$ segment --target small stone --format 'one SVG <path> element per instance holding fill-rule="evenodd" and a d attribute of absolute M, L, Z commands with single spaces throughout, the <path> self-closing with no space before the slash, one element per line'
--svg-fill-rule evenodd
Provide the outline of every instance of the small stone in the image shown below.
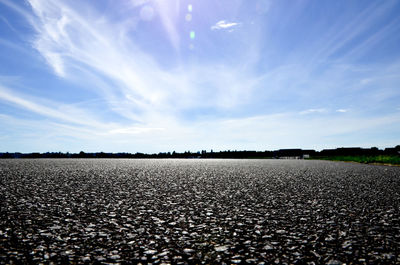
<path fill-rule="evenodd" d="M 275 248 L 271 245 L 267 244 L 268 245 L 265 245 L 263 249 L 266 250 L 272 250 Z"/>
<path fill-rule="evenodd" d="M 102 256 L 97 256 L 96 259 L 97 261 L 102 262 L 100 261 L 105 261 L 106 259 Z"/>
<path fill-rule="evenodd" d="M 228 246 L 216 246 L 215 249 L 215 251 L 219 252 L 223 252 L 227 250 L 228 250 Z"/>
<path fill-rule="evenodd" d="M 148 250 L 143 253 L 147 255 L 152 255 L 157 253 L 157 250 Z"/>
<path fill-rule="evenodd" d="M 352 242 L 350 240 L 348 240 L 344 242 L 343 241 L 342 248 L 346 249 L 344 248 L 347 248 L 352 245 Z"/>
<path fill-rule="evenodd" d="M 193 249 L 185 248 L 183 251 L 188 254 L 191 253 L 195 252 L 195 250 Z"/>
<path fill-rule="evenodd" d="M 325 264 L 328 265 L 342 265 L 343 263 L 342 262 L 338 260 L 332 260 L 334 259 L 330 260 Z"/>
<path fill-rule="evenodd" d="M 317 258 L 321 258 L 321 254 L 320 256 L 316 251 L 311 250 L 313 251 L 309 251 Z"/>
<path fill-rule="evenodd" d="M 328 235 L 325 239 L 325 241 L 330 242 L 335 241 L 335 239 L 332 235 Z"/>
<path fill-rule="evenodd" d="M 391 259 L 395 256 L 391 253 L 383 253 L 382 256 L 384 259 Z"/>

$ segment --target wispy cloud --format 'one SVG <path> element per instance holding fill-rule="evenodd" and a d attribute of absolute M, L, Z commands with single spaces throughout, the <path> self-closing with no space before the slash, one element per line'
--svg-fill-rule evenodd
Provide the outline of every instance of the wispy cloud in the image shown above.
<path fill-rule="evenodd" d="M 222 21 L 218 21 L 215 25 L 211 26 L 211 30 L 215 30 L 228 29 L 232 29 L 232 28 L 240 25 L 242 23 L 234 22 L 228 22 L 224 20 L 220 20 Z"/>
<path fill-rule="evenodd" d="M 154 60 L 141 51 L 136 45 L 127 40 L 119 38 L 119 31 L 126 30 L 117 26 L 93 19 L 80 16 L 77 12 L 61 1 L 56 4 L 49 1 L 30 1 L 32 7 L 38 17 L 34 24 L 38 34 L 33 46 L 40 52 L 57 74 L 64 78 L 77 78 L 72 75 L 78 73 L 75 69 L 82 66 L 90 71 L 102 76 L 113 82 L 114 87 L 107 86 L 108 94 L 121 94 L 125 96 L 124 101 L 131 101 L 133 108 L 150 108 L 155 105 L 159 105 L 165 94 L 161 87 L 152 84 L 157 82 L 161 84 L 166 82 L 159 78 L 168 78 L 166 74 L 160 72 Z M 95 21 L 94 23 L 88 21 Z"/>
<path fill-rule="evenodd" d="M 16 27 L 12 26 L 6 18 L 2 16 L 0 16 L 0 20 L 1 20 L 8 26 L 10 30 L 17 34 L 19 34 L 19 32 L 14 28 Z"/>
<path fill-rule="evenodd" d="M 18 5 L 13 1 L 7 0 L 0 0 L 0 3 L 5 5 L 12 9 L 13 10 L 18 13 L 22 16 L 28 21 L 32 23 L 34 20 L 34 18 L 31 13 L 27 10 L 23 8 Z"/>
<path fill-rule="evenodd" d="M 131 3 L 133 7 L 141 6 L 146 4 L 150 2 L 150 0 L 131 0 L 130 3 Z"/>
<path fill-rule="evenodd" d="M 259 149 L 259 141 L 265 143 L 265 149 L 284 148 L 291 148 L 295 146 L 299 146 L 300 141 L 302 147 L 307 147 L 314 148 L 318 146 L 325 148 L 336 147 L 339 143 L 337 140 L 338 136 L 342 145 L 356 145 L 369 147 L 371 143 L 369 143 L 367 138 L 360 134 L 361 131 L 378 132 L 382 126 L 389 126 L 394 123 L 400 122 L 400 117 L 397 115 L 388 115 L 377 117 L 352 117 L 339 115 L 330 118 L 314 116 L 309 116 L 288 112 L 282 113 L 227 120 L 212 123 L 203 125 L 204 128 L 214 128 L 212 137 L 204 131 L 197 129 L 202 134 L 197 137 L 208 144 L 212 142 L 220 143 L 228 149 L 233 147 L 239 149 L 252 148 Z"/>
<path fill-rule="evenodd" d="M 299 114 L 303 115 L 317 113 L 324 113 L 328 111 L 324 108 L 319 108 L 317 109 L 309 109 L 299 112 Z"/>
<path fill-rule="evenodd" d="M 224 16 L 214 10 L 199 20 L 201 4 L 194 6 L 190 25 L 181 23 L 186 9 L 181 0 L 133 0 L 124 2 L 124 7 L 130 8 L 127 16 L 115 16 L 104 13 L 90 3 L 75 1 L 26 0 L 29 5 L 22 6 L 9 0 L 0 0 L 6 6 L 14 10 L 28 21 L 31 31 L 23 31 L 26 40 L 23 45 L 0 38 L 1 47 L 20 54 L 31 53 L 34 63 L 46 66 L 42 79 L 51 81 L 44 83 L 32 80 L 32 73 L 23 73 L 12 82 L 0 77 L 0 101 L 6 108 L 5 114 L 0 113 L 1 124 L 11 139 L 13 125 L 26 141 L 41 137 L 53 142 L 59 136 L 69 144 L 76 139 L 76 148 L 122 150 L 132 151 L 193 150 L 209 147 L 216 149 L 253 149 L 293 147 L 298 143 L 309 147 L 334 145 L 340 139 L 354 140 L 351 135 L 362 130 L 379 132 L 381 125 L 398 124 L 398 117 L 382 114 L 362 116 L 369 105 L 383 109 L 390 100 L 390 112 L 398 107 L 399 62 L 393 56 L 391 64 L 372 61 L 366 64 L 349 60 L 367 54 L 374 47 L 398 31 L 398 25 L 392 21 L 381 27 L 375 26 L 394 3 L 372 3 L 353 18 L 340 20 L 321 34 L 299 34 L 303 36 L 320 36 L 305 44 L 285 35 L 288 27 L 307 5 L 298 2 L 284 23 L 274 22 L 274 16 L 265 16 L 265 12 L 256 11 L 255 23 L 250 26 L 249 19 L 239 11 L 244 5 L 244 1 L 236 3 L 232 11 L 232 21 L 218 19 Z M 149 6 L 153 9 L 154 19 L 142 23 L 140 19 L 141 8 Z M 211 27 L 212 31 L 243 29 L 233 34 L 216 34 L 210 31 L 209 21 L 219 21 Z M 186 34 L 190 26 L 196 30 L 197 40 L 190 40 Z M 188 52 L 184 48 L 188 41 L 194 42 L 196 49 Z M 9 16 L 2 19 L 19 31 Z M 309 28 L 306 24 L 294 28 L 302 33 Z M 63 101 L 62 97 L 70 93 L 69 88 L 76 94 Z M 279 6 L 278 2 L 268 6 L 268 12 Z M 27 47 L 26 43 L 32 44 L 34 52 Z M 340 50 L 341 56 L 331 59 Z"/>
<path fill-rule="evenodd" d="M 180 0 L 164 1 L 166 0 L 154 0 L 156 7 L 157 5 L 157 10 L 161 18 L 164 27 L 170 41 L 175 50 L 179 52 L 180 46 L 180 36 L 177 29 L 177 25 L 178 21 L 177 21 L 179 14 Z"/>
<path fill-rule="evenodd" d="M 43 56 L 57 75 L 64 79 L 78 83 L 84 82 L 88 87 L 96 87 L 98 96 L 104 99 L 105 107 L 129 120 L 120 124 L 101 124 L 102 119 L 92 112 L 89 116 L 84 110 L 72 105 L 44 102 L 40 104 L 38 99 L 12 93 L 12 89 L 3 88 L 0 95 L 1 99 L 15 106 L 55 120 L 61 125 L 70 126 L 80 125 L 111 134 L 136 134 L 159 130 L 165 127 L 172 131 L 170 123 L 184 131 L 176 120 L 182 112 L 197 108 L 232 108 L 244 102 L 254 86 L 253 79 L 239 69 L 217 66 L 201 65 L 184 69 L 165 70 L 131 39 L 121 38 L 119 32 L 126 32 L 125 23 L 114 24 L 105 20 L 97 20 L 93 17 L 84 17 L 65 2 L 61 1 L 56 4 L 50 1 L 38 1 L 30 0 L 30 4 L 36 16 L 30 23 L 36 31 L 33 47 Z M 197 80 L 199 75 L 203 76 L 202 81 Z M 246 90 L 242 89 L 243 84 L 247 84 Z"/>
<path fill-rule="evenodd" d="M 164 128 L 155 128 L 137 127 L 131 127 L 127 128 L 122 128 L 116 129 L 109 131 L 109 133 L 114 134 L 137 134 L 146 133 L 154 131 L 163 131 L 166 129 Z"/>
<path fill-rule="evenodd" d="M 0 86 L 0 100 L 32 112 L 39 114 L 43 116 L 52 118 L 77 125 L 86 126 L 90 126 L 98 128 L 105 128 L 108 126 L 105 124 L 100 122 L 96 122 L 95 119 L 88 114 L 84 110 L 80 110 L 77 108 L 71 108 L 70 106 L 63 104 L 51 102 L 47 100 L 42 104 L 36 102 L 32 100 L 28 100 L 28 95 L 21 96 L 13 94 L 10 89 Z"/>
<path fill-rule="evenodd" d="M 93 137 L 94 135 L 99 138 L 122 135 L 148 135 L 153 132 L 157 132 L 165 130 L 165 128 L 137 126 L 129 126 L 112 122 L 107 122 L 103 121 L 98 117 L 76 106 L 40 99 L 26 99 L 30 97 L 26 95 L 15 95 L 10 89 L 0 86 L 0 101 L 39 115 L 37 120 L 31 120 L 17 119 L 5 114 L 0 114 L 0 118 L 4 121 L 12 123 L 21 127 L 35 127 L 37 129 L 43 122 L 42 117 L 48 119 L 45 127 L 50 126 L 42 134 L 47 132 L 50 136 L 56 132 L 60 135 L 82 138 Z"/>
<path fill-rule="evenodd" d="M 314 63 L 317 61 L 321 62 L 327 59 L 335 53 L 350 43 L 355 42 L 364 47 L 370 41 L 369 39 L 359 38 L 364 34 L 375 24 L 377 20 L 382 18 L 386 13 L 389 10 L 395 5 L 396 1 L 387 1 L 383 3 L 377 2 L 367 6 L 358 14 L 349 21 L 348 20 L 342 21 L 339 20 L 338 23 L 344 23 L 333 26 L 324 33 L 326 37 L 318 38 L 321 42 L 316 43 L 316 48 L 313 52 L 313 57 L 308 61 Z"/>
<path fill-rule="evenodd" d="M 252 77 L 232 67 L 201 65 L 189 68 L 180 68 L 169 71 L 162 69 L 155 59 L 144 51 L 132 39 L 120 39 L 118 31 L 126 31 L 123 24 L 116 25 L 106 21 L 97 21 L 92 18 L 83 17 L 65 3 L 61 1 L 56 4 L 50 1 L 31 1 L 32 7 L 39 19 L 35 23 L 38 34 L 33 46 L 40 52 L 57 74 L 64 78 L 75 78 L 79 72 L 73 70 L 82 67 L 112 82 L 112 86 L 105 86 L 107 96 L 114 95 L 114 99 L 108 103 L 113 106 L 115 101 L 122 103 L 126 102 L 123 112 L 140 113 L 133 118 L 137 121 L 145 122 L 146 117 L 142 114 L 146 113 L 151 117 L 157 112 L 166 113 L 200 105 L 209 104 L 218 107 L 234 106 L 238 102 L 243 101 L 243 96 L 251 91 L 251 86 L 244 90 L 240 89 L 239 85 L 250 81 Z M 157 1 L 158 10 L 163 10 L 162 20 L 177 48 L 179 44 L 179 38 L 174 35 L 173 19 L 177 10 L 169 6 L 165 6 L 164 1 Z M 211 92 L 213 101 L 202 101 L 204 97 L 210 98 Z M 204 76 L 199 83 L 198 76 Z M 112 107 L 119 110 L 121 105 Z M 210 88 L 205 89 L 204 83 Z"/>

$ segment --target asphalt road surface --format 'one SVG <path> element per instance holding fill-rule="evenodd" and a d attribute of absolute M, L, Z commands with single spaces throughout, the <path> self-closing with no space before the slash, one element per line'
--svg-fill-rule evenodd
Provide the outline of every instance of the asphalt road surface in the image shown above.
<path fill-rule="evenodd" d="M 377 166 L 338 162 L 289 160 L 120 160 L 60 159 L 22 160 L 0 160 L 0 263 L 109 263 L 198 264 L 220 263 L 231 264 L 400 264 L 400 167 Z"/>

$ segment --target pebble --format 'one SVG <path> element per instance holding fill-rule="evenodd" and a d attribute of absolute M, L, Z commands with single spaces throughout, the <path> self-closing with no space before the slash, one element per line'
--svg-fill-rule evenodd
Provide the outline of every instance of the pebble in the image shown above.
<path fill-rule="evenodd" d="M 216 246 L 215 249 L 215 251 L 220 252 L 222 252 L 228 250 L 228 246 Z"/>
<path fill-rule="evenodd" d="M 158 252 L 156 251 L 158 250 L 148 250 L 143 253 L 147 255 L 152 255 Z"/>
<path fill-rule="evenodd" d="M 45 159 L 41 160 L 0 160 L 0 204 L 0 264 L 21 263 L 98 263 L 209 264 L 215 262 L 221 264 L 302 264 L 327 264 L 360 263 L 393 264 L 400 263 L 397 255 L 400 230 L 400 195 L 400 168 L 320 161 L 244 160 L 137 160 Z"/>

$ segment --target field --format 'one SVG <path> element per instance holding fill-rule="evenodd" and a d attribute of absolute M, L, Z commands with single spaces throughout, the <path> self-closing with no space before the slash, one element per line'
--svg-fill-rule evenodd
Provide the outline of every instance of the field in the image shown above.
<path fill-rule="evenodd" d="M 325 161 L 291 160 L 230 160 L 172 159 L 168 160 L 78 159 L 16 159 L 12 160 L 0 160 L 0 264 L 8 264 L 13 262 L 32 263 L 47 262 L 64 263 L 120 263 L 189 264 L 198 263 L 257 264 L 261 262 L 283 264 L 343 264 L 400 264 L 400 167 L 392 167 Z"/>
<path fill-rule="evenodd" d="M 377 156 L 341 156 L 321 157 L 316 157 L 315 159 L 329 160 L 336 161 L 341 161 L 354 162 L 370 164 L 379 164 L 396 165 L 400 165 L 400 156 L 392 155 L 379 155 Z"/>

